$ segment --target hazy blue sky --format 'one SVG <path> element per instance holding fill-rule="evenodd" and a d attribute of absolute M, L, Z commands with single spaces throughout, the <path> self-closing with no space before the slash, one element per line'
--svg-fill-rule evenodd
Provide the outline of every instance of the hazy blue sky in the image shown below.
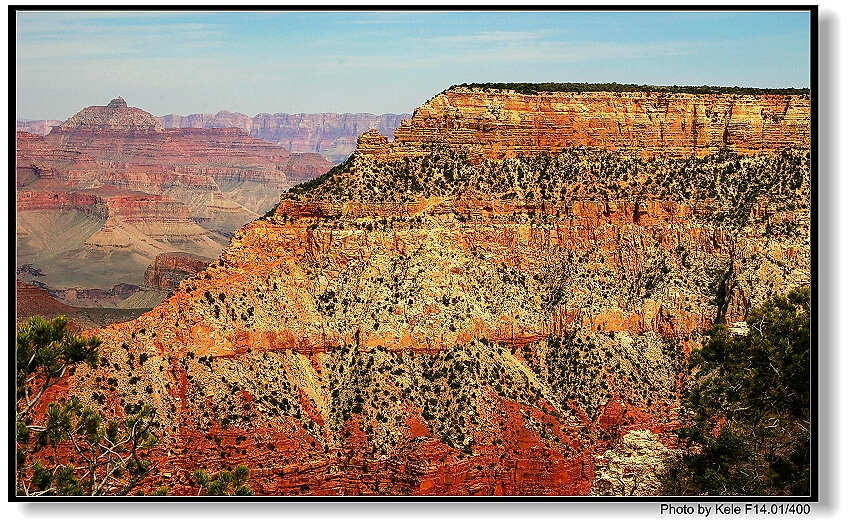
<path fill-rule="evenodd" d="M 259 112 L 408 112 L 453 83 L 493 81 L 558 81 L 798 87 L 809 87 L 809 13 L 710 13 L 430 12 L 334 13 L 330 12 L 154 13 L 134 12 L 16 13 L 16 62 L 17 116 L 35 119 L 68 117 L 86 105 L 103 105 L 116 96 L 157 115 L 232 110 L 252 115 Z"/>

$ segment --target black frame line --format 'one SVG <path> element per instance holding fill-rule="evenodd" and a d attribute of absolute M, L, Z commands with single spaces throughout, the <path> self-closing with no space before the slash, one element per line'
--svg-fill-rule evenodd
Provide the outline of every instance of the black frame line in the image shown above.
<path fill-rule="evenodd" d="M 450 503 L 464 502 L 569 503 L 671 503 L 679 504 L 732 502 L 737 503 L 818 503 L 818 415 L 817 252 L 818 103 L 818 6 L 810 4 L 788 5 L 657 5 L 589 5 L 571 6 L 511 5 L 489 6 L 463 5 L 306 5 L 279 6 L 251 5 L 8 5 L 9 26 L 13 25 L 16 12 L 55 11 L 126 11 L 133 12 L 156 11 L 185 12 L 209 11 L 304 12 L 363 11 L 480 12 L 510 11 L 597 12 L 737 12 L 802 11 L 809 12 L 810 48 L 810 262 L 811 326 L 810 417 L 811 425 L 810 496 L 804 496 L 264 496 L 230 496 L 223 498 L 204 496 L 43 496 L 36 497 L 17 496 L 15 484 L 16 441 L 15 430 L 15 353 L 11 346 L 15 344 L 16 330 L 11 328 L 8 355 L 9 426 L 8 441 L 9 445 L 8 502 L 56 503 L 117 502 L 137 503 L 298 502 Z M 8 92 L 10 109 L 16 106 L 15 78 L 16 32 L 8 27 Z M 14 265 L 16 246 L 14 227 L 16 220 L 15 176 L 10 174 L 8 209 L 10 266 Z M 10 273 L 9 308 L 9 325 L 14 324 L 16 319 L 15 272 Z M 14 132 L 9 132 L 9 172 L 16 172 L 16 140 Z"/>

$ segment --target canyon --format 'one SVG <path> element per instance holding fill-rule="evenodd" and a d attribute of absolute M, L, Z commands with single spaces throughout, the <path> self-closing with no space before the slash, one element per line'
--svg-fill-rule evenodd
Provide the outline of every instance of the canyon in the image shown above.
<path fill-rule="evenodd" d="M 166 472 L 148 477 L 147 489 L 166 486 L 172 494 L 194 494 L 190 476 L 199 467 L 211 472 L 241 464 L 249 466 L 254 493 L 272 495 L 515 495 L 660 494 L 665 471 L 678 454 L 679 400 L 690 352 L 701 347 L 702 333 L 714 323 L 737 324 L 766 297 L 811 283 L 809 114 L 808 95 L 635 92 L 536 93 L 453 87 L 426 102 L 396 129 L 393 142 L 375 129 L 360 135 L 353 156 L 322 175 L 287 188 L 273 210 L 236 230 L 215 261 L 157 258 L 144 277 L 146 285 L 174 293 L 134 320 L 89 331 L 102 339 L 104 359 L 97 368 L 81 367 L 66 384 L 87 403 L 96 395 L 107 411 L 130 411 L 146 402 L 156 407 L 161 433 L 153 458 Z M 109 201 L 89 204 L 84 192 L 72 198 L 27 196 L 29 205 L 86 206 L 89 220 L 109 220 Z M 180 282 L 161 270 L 191 271 L 204 267 Z"/>
<path fill-rule="evenodd" d="M 128 301 L 132 293 L 122 292 L 120 298 L 102 298 L 117 285 L 141 287 L 146 270 L 160 253 L 177 252 L 214 259 L 236 229 L 273 208 L 282 190 L 326 172 L 333 164 L 320 155 L 295 153 L 234 128 L 188 129 L 164 129 L 157 118 L 139 108 L 129 107 L 121 97 L 106 105 L 88 107 L 53 128 L 44 136 L 22 131 L 16 133 L 17 266 L 30 265 L 37 271 L 24 273 L 24 281 L 52 291 L 52 295 L 72 305 L 122 307 L 135 304 L 147 309 L 158 303 L 153 292 Z"/>
<path fill-rule="evenodd" d="M 317 153 L 334 163 L 341 162 L 348 158 L 354 150 L 358 136 L 370 129 L 374 129 L 383 135 L 391 138 L 403 119 L 410 118 L 410 114 L 327 113 L 300 114 L 274 113 L 261 113 L 251 117 L 241 113 L 223 110 L 216 113 L 203 113 L 184 115 L 169 114 L 155 118 L 164 129 L 201 129 L 234 128 L 242 130 L 253 137 L 276 144 L 292 153 Z M 54 127 L 60 126 L 64 122 L 57 120 L 33 120 L 17 119 L 16 130 L 44 136 Z"/>
<path fill-rule="evenodd" d="M 386 136 L 392 137 L 394 131 L 404 118 L 410 118 L 408 114 L 319 113 L 313 114 L 260 113 L 252 117 L 243 114 L 220 110 L 217 114 L 194 114 L 183 116 L 172 114 L 157 118 L 165 128 L 240 128 L 252 136 L 277 144 L 290 152 L 301 153 L 311 152 L 323 155 L 333 162 L 338 164 L 348 158 L 354 150 L 357 136 L 370 129 L 374 129 Z"/>

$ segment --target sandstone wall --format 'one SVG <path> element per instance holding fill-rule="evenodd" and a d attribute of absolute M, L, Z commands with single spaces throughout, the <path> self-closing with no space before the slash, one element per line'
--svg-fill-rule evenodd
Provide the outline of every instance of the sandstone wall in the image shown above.
<path fill-rule="evenodd" d="M 725 147 L 738 153 L 749 154 L 795 146 L 807 147 L 810 142 L 810 101 L 807 95 L 706 95 L 641 92 L 627 93 L 610 92 L 517 94 L 511 91 L 486 91 L 455 87 L 437 96 L 415 110 L 412 119 L 403 121 L 395 133 L 395 142 L 389 147 L 396 156 L 421 153 L 421 143 L 438 142 L 459 146 L 468 145 L 491 159 L 558 151 L 578 145 L 636 153 L 646 156 L 665 155 L 674 157 L 703 156 Z M 364 154 L 381 154 L 380 150 L 363 150 Z"/>
<path fill-rule="evenodd" d="M 16 191 L 16 207 L 18 212 L 37 210 L 75 210 L 104 219 L 108 218 L 109 212 L 104 200 L 93 194 L 77 192 Z"/>

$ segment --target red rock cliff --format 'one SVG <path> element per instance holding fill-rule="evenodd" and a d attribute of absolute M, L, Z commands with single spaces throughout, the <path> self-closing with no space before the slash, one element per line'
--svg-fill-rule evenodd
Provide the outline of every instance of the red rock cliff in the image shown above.
<path fill-rule="evenodd" d="M 487 158 L 493 159 L 558 151 L 578 145 L 638 153 L 646 157 L 660 154 L 677 157 L 702 156 L 726 147 L 738 153 L 749 154 L 794 146 L 809 147 L 810 117 L 809 97 L 805 95 L 753 95 L 634 92 L 608 92 L 519 94 L 512 91 L 491 91 L 457 87 L 446 91 L 416 109 L 410 121 L 404 121 L 396 131 L 392 152 L 404 155 L 421 153 L 421 144 L 431 142 L 449 143 L 454 146 L 468 145 L 483 150 Z"/>

